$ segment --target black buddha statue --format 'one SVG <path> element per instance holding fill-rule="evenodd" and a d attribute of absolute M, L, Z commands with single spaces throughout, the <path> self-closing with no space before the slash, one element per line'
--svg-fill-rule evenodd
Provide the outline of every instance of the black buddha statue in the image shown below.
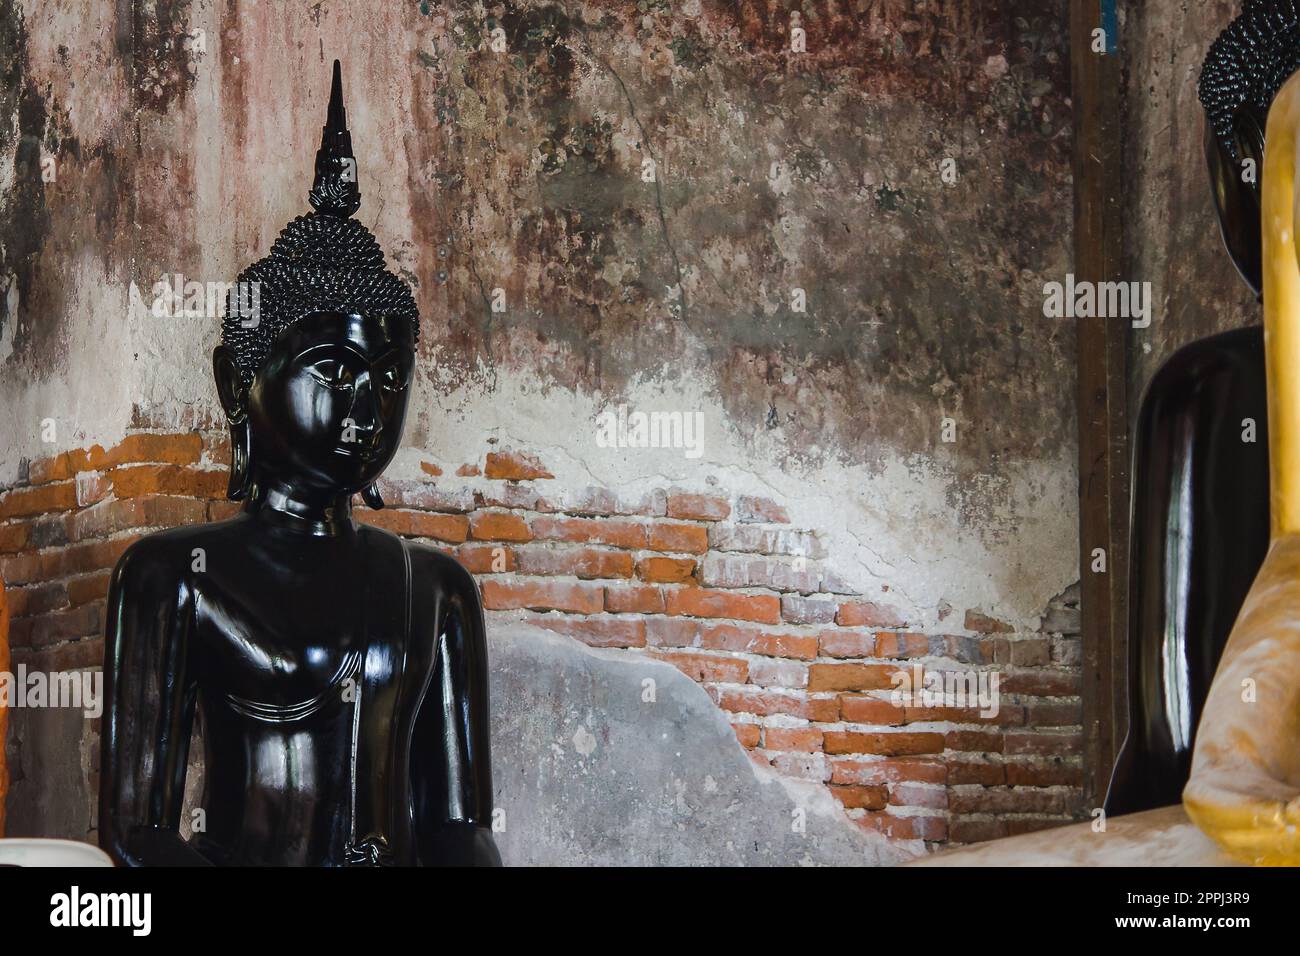
<path fill-rule="evenodd" d="M 373 235 L 351 218 L 361 202 L 336 60 L 328 113 L 309 197 L 314 213 L 291 221 L 263 259 L 239 276 L 257 295 L 231 296 L 213 364 L 220 401 L 229 422 L 233 448 L 229 496 L 246 503 L 234 519 L 149 535 L 127 549 L 110 584 L 99 827 L 103 847 L 122 864 L 337 865 L 500 864 L 491 829 L 487 662 L 482 608 L 474 578 L 452 557 L 353 521 L 350 502 L 358 492 L 371 507 L 383 507 L 374 483 L 398 449 L 414 365 L 419 314 L 408 286 L 391 272 Z M 179 830 L 189 745 L 197 710 L 202 716 L 204 790 L 189 840 Z"/>
<path fill-rule="evenodd" d="M 1262 326 L 1253 326 L 1211 336 L 1184 347 L 1166 361 L 1148 384 L 1136 423 L 1132 478 L 1128 733 L 1114 769 L 1105 806 L 1109 814 L 1129 813 L 1177 803 L 1189 776 L 1193 744 L 1204 701 L 1236 617 L 1269 547 L 1269 510 L 1267 410 Z M 1262 287 L 1260 193 L 1266 116 L 1275 95 L 1300 62 L 1300 30 L 1293 0 L 1247 0 L 1241 15 L 1213 42 L 1202 71 L 1198 90 L 1207 115 L 1205 146 L 1214 204 L 1224 244 L 1239 273 L 1258 296 Z"/>

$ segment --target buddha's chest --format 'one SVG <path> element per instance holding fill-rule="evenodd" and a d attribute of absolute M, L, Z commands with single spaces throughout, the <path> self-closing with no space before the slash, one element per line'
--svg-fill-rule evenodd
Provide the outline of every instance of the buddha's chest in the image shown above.
<path fill-rule="evenodd" d="M 220 580 L 205 582 L 196 596 L 193 672 L 204 717 L 205 785 L 213 803 L 241 803 L 251 809 L 230 822 L 231 831 L 216 834 L 223 846 L 257 847 L 257 861 L 308 859 L 338 863 L 408 862 L 412 861 L 410 744 L 420 710 L 437 690 L 431 678 L 437 662 L 437 642 L 423 638 L 431 625 L 430 616 L 411 609 L 404 575 L 391 575 L 399 585 L 393 591 L 312 585 L 307 596 L 282 585 L 276 601 L 253 577 L 222 589 Z"/>
<path fill-rule="evenodd" d="M 283 593 L 279 596 L 207 587 L 196 602 L 196 640 L 192 642 L 193 670 L 205 702 L 223 701 L 248 716 L 277 722 L 301 719 L 320 712 L 335 713 L 357 700 L 366 684 L 401 682 L 422 686 L 427 675 L 422 673 L 420 656 L 407 653 L 407 622 L 396 620 L 389 605 L 382 600 L 368 602 L 336 585 L 305 594 Z"/>

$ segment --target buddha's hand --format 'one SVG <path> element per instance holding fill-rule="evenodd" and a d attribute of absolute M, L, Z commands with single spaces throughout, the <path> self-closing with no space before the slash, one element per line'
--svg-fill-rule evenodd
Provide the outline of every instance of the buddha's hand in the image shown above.
<path fill-rule="evenodd" d="M 1197 734 L 1190 779 L 1182 795 L 1189 816 L 1231 856 L 1260 865 L 1300 865 L 1300 535 L 1286 535 L 1275 539 L 1240 612 L 1210 688 Z"/>

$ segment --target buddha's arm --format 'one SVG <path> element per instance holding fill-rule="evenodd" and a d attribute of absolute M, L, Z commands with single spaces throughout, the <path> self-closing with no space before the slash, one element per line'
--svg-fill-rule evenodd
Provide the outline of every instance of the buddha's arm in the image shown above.
<path fill-rule="evenodd" d="M 1300 613 L 1300 536 L 1288 535 L 1276 540 L 1245 603 L 1222 658 L 1208 696 L 1196 742 L 1191 776 L 1182 797 L 1189 816 L 1230 854 L 1248 862 L 1296 865 L 1300 860 L 1300 735 L 1300 646 L 1296 626 Z"/>
<path fill-rule="evenodd" d="M 194 685 L 188 669 L 187 641 L 193 616 L 189 588 L 178 581 L 177 569 L 156 544 L 146 539 L 127 550 L 115 569 L 110 586 L 105 653 L 105 718 L 103 727 L 99 816 L 100 844 L 121 865 L 201 865 L 208 862 L 183 839 L 178 830 L 195 701 Z"/>
<path fill-rule="evenodd" d="M 489 712 L 486 640 L 481 601 L 473 578 L 463 568 L 449 561 L 444 573 L 448 579 L 444 610 L 438 633 L 437 663 L 424 704 L 417 718 L 411 756 L 416 831 L 420 860 L 423 865 L 500 865 L 500 857 L 491 834 L 492 788 L 489 735 Z"/>
<path fill-rule="evenodd" d="M 1224 650 L 1205 706 L 1195 745 L 1191 776 L 1182 798 L 1189 816 L 1229 854 L 1254 863 L 1300 864 L 1300 619 L 1300 270 L 1297 266 L 1295 192 L 1297 160 L 1300 156 L 1300 73 L 1288 79 L 1270 109 L 1265 143 L 1262 220 L 1265 341 L 1268 397 L 1272 544 Z"/>

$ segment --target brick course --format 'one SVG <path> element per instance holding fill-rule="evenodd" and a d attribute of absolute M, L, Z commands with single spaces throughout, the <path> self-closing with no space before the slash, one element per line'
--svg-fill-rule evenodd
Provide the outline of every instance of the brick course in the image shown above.
<path fill-rule="evenodd" d="M 1067 593 L 1046 610 L 1041 629 L 1025 633 L 975 607 L 947 620 L 938 634 L 913 624 L 934 609 L 906 607 L 898 594 L 856 594 L 829 563 L 817 529 L 794 527 L 781 501 L 679 487 L 631 497 L 609 488 L 560 488 L 544 463 L 525 449 L 492 452 L 444 478 L 436 465 L 423 469 L 426 480 L 379 482 L 388 507 L 377 513 L 358 505 L 358 518 L 456 555 L 478 578 L 490 627 L 493 621 L 525 620 L 589 645 L 662 660 L 698 681 L 731 722 L 740 744 L 761 767 L 825 785 L 856 824 L 895 839 L 941 844 L 973 842 L 1064 823 L 1083 815 L 1077 597 Z M 152 530 L 230 516 L 239 506 L 224 500 L 226 441 L 221 433 L 139 433 L 111 447 L 66 452 L 28 465 L 23 482 L 0 492 L 0 573 L 9 594 L 13 661 L 50 669 L 95 666 L 102 662 L 105 605 L 110 569 L 131 541 Z M 931 671 L 996 670 L 1001 692 L 999 714 L 986 720 L 976 708 L 896 704 L 891 698 L 896 674 L 919 662 Z"/>

